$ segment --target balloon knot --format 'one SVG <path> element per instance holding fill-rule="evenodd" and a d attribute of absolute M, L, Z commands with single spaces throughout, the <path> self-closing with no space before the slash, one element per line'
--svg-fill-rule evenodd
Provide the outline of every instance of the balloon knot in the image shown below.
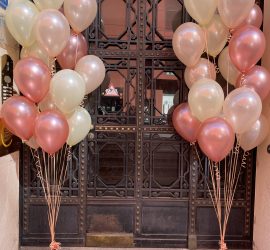
<path fill-rule="evenodd" d="M 223 240 L 219 242 L 220 248 L 220 250 L 227 250 L 228 249 L 226 244 Z"/>
<path fill-rule="evenodd" d="M 50 247 L 51 250 L 60 250 L 61 248 L 61 243 L 54 241 L 52 241 L 49 247 Z"/>

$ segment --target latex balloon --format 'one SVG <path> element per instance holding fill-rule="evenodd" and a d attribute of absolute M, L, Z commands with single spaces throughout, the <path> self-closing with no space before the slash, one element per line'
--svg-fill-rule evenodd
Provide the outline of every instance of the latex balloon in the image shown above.
<path fill-rule="evenodd" d="M 82 34 L 77 34 L 73 32 L 72 31 L 68 42 L 68 43 L 62 52 L 57 56 L 57 60 L 62 68 L 65 69 L 74 69 L 79 59 L 87 55 L 88 51 L 88 44 L 85 38 Z"/>
<path fill-rule="evenodd" d="M 226 98 L 224 102 L 223 112 L 229 122 L 232 126 L 236 134 L 240 134 L 245 132 L 250 129 L 255 122 L 261 114 L 262 108 L 262 103 L 260 98 L 257 93 L 249 88 L 245 87 L 241 87 L 232 91 Z"/>
<path fill-rule="evenodd" d="M 31 148 L 34 149 L 38 149 L 39 147 L 39 145 L 38 145 L 34 136 L 33 136 L 29 139 L 30 140 L 23 142 Z"/>
<path fill-rule="evenodd" d="M 38 9 L 42 10 L 47 9 L 59 9 L 62 5 L 64 1 L 65 0 L 34 0 L 34 3 L 37 5 Z"/>
<path fill-rule="evenodd" d="M 21 59 L 29 57 L 33 57 L 41 60 L 49 67 L 52 65 L 53 61 L 48 55 L 46 51 L 36 42 L 34 44 L 29 47 L 23 47 L 21 51 L 20 56 Z"/>
<path fill-rule="evenodd" d="M 14 79 L 16 84 L 19 89 L 27 98 L 36 103 L 37 103 L 43 99 L 49 90 L 49 86 L 51 78 L 50 70 L 47 65 L 40 60 L 35 58 L 26 58 L 19 61 L 16 65 L 14 69 Z"/>
<path fill-rule="evenodd" d="M 243 150 L 248 151 L 260 145 L 264 140 L 267 136 L 269 132 L 269 125 L 268 121 L 265 116 L 261 114 L 261 115 L 259 118 L 253 125 L 249 130 L 244 133 L 239 135 L 239 143 Z"/>
<path fill-rule="evenodd" d="M 58 110 L 58 109 L 54 102 L 50 93 L 49 91 L 46 96 L 43 98 L 41 102 L 39 102 L 38 107 L 40 111 L 53 110 Z"/>
<path fill-rule="evenodd" d="M 51 57 L 55 57 L 60 54 L 67 44 L 69 40 L 70 34 L 70 29 L 69 24 L 67 20 L 63 14 L 57 10 L 51 9 L 43 10 L 37 17 L 35 28 L 36 39 L 41 46 L 46 50 L 47 54 Z"/>
<path fill-rule="evenodd" d="M 188 101 L 192 114 L 196 117 L 201 121 L 203 121 L 211 117 L 217 116 L 221 112 L 224 100 L 224 93 L 220 85 L 216 81 L 209 79 L 205 78 L 196 82 L 191 88 L 188 95 Z"/>
<path fill-rule="evenodd" d="M 217 117 L 218 118 L 211 118 L 204 121 L 200 128 L 198 135 L 198 143 L 201 149 L 208 158 L 214 162 L 219 162 L 225 158 L 229 153 L 232 149 L 234 145 L 235 136 L 232 128 L 229 123 L 225 120 L 221 118 Z"/>
<path fill-rule="evenodd" d="M 238 78 L 241 74 L 241 72 L 235 67 L 230 58 L 229 53 L 229 49 L 227 45 L 220 54 L 218 60 L 218 65 L 220 72 L 224 79 L 234 86 L 235 86 Z"/>
<path fill-rule="evenodd" d="M 205 39 L 203 30 L 197 24 L 189 22 L 188 22 L 179 26 L 175 32 L 174 31 L 172 42 L 173 49 L 177 57 L 181 62 L 187 66 L 191 67 L 198 63 L 199 60 L 205 48 Z"/>
<path fill-rule="evenodd" d="M 192 143 L 194 143 L 197 139 L 198 132 L 200 127 L 201 123 L 197 118 L 192 115 L 190 109 L 188 105 L 188 103 L 183 103 L 176 107 L 176 108 L 173 113 L 172 119 L 173 125 L 178 134 L 181 136 L 186 140 Z"/>
<path fill-rule="evenodd" d="M 37 15 L 38 15 L 38 10 L 35 5 L 31 2 L 27 0 L 19 0 L 21 1 L 16 1 L 13 3 L 9 4 L 6 10 L 5 17 L 6 24 L 8 28 L 8 29 L 12 35 L 17 41 L 19 43 L 23 46 L 29 46 L 34 43 L 35 39 L 33 28 L 35 24 Z"/>
<path fill-rule="evenodd" d="M 53 110 L 49 110 L 42 112 L 37 116 L 35 126 L 35 132 L 36 140 L 38 144 L 44 151 L 50 154 L 53 154 L 59 150 L 65 143 L 68 137 L 69 129 L 68 124 L 66 119 L 60 112 Z"/>
<path fill-rule="evenodd" d="M 51 84 L 50 93 L 55 104 L 63 113 L 69 113 L 73 111 L 82 101 L 84 97 L 85 93 L 85 83 L 82 77 L 76 72 L 72 70 L 66 69 L 58 72 L 52 77 Z"/>
<path fill-rule="evenodd" d="M 215 12 L 217 7 L 217 0 L 184 0 L 184 4 L 186 9 L 190 16 L 194 19 L 201 25 L 205 25 L 208 23 L 209 23 Z"/>
<path fill-rule="evenodd" d="M 270 74 L 267 69 L 261 66 L 256 65 L 244 75 L 239 77 L 237 83 L 236 87 L 239 87 L 244 86 L 253 89 L 260 97 L 262 101 L 267 97 L 270 91 Z"/>
<path fill-rule="evenodd" d="M 260 28 L 262 24 L 263 20 L 263 14 L 261 8 L 256 4 L 255 3 L 249 14 L 242 24 L 235 29 L 238 29 L 246 25 L 252 25 L 258 28 Z"/>
<path fill-rule="evenodd" d="M 232 61 L 239 71 L 245 73 L 253 67 L 260 59 L 264 53 L 266 45 L 265 37 L 262 31 L 255 27 L 251 25 L 246 25 L 235 32 L 230 41 L 229 46 L 229 54 Z"/>
<path fill-rule="evenodd" d="M 82 32 L 84 30 L 89 27 L 94 20 L 96 16 L 97 12 L 97 1 L 95 0 L 65 0 L 64 3 L 64 12 L 73 30 L 78 33 Z"/>
<path fill-rule="evenodd" d="M 7 62 L 7 55 L 2 55 L 1 58 L 1 68 L 0 66 L 1 72 L 3 70 Z"/>
<path fill-rule="evenodd" d="M 30 101 L 26 98 L 22 96 L 13 96 L 9 98 L 3 103 L 3 105 L 1 111 L 6 127 L 14 134 L 24 140 L 29 140 L 32 136 L 34 132 L 34 127 L 35 121 L 37 114 L 37 109 L 35 105 Z"/>
<path fill-rule="evenodd" d="M 207 41 L 206 46 L 206 52 L 210 55 L 214 57 L 216 57 L 222 50 L 225 46 L 227 42 L 229 34 L 229 29 L 225 26 L 220 17 L 218 14 L 215 14 L 211 20 L 205 27 L 206 37 Z"/>
<path fill-rule="evenodd" d="M 85 94 L 89 94 L 90 93 L 100 86 L 103 81 L 105 77 L 106 70 L 104 64 L 101 59 L 93 55 L 87 55 L 80 59 L 76 65 L 75 70 L 77 72 L 82 76 L 86 85 L 86 89 Z"/>
<path fill-rule="evenodd" d="M 189 88 L 191 88 L 194 83 L 199 80 L 203 78 L 208 78 L 214 80 L 216 80 L 216 72 L 214 64 L 204 58 L 200 58 L 199 62 L 195 65 L 192 67 L 186 67 L 184 74 L 185 83 L 186 83 Z"/>
<path fill-rule="evenodd" d="M 67 116 L 67 120 L 69 125 L 69 135 L 67 140 L 67 144 L 71 146 L 75 145 L 84 139 L 85 137 L 89 132 L 92 126 L 92 123 L 90 115 L 87 111 L 87 110 L 81 107 L 79 107 L 75 109 L 75 110 L 71 115 Z"/>
<path fill-rule="evenodd" d="M 246 19 L 255 3 L 255 0 L 218 0 L 218 10 L 222 20 L 227 27 L 231 29 L 235 28 L 238 26 Z"/>

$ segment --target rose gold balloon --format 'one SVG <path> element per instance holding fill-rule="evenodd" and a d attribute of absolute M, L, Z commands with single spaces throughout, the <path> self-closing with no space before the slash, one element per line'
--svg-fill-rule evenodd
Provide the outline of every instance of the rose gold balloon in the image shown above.
<path fill-rule="evenodd" d="M 17 136 L 24 140 L 29 140 L 32 136 L 34 132 L 35 121 L 37 114 L 37 109 L 35 105 L 30 101 L 26 98 L 22 96 L 13 96 L 6 100 L 3 105 L 1 110 L 2 116 L 6 125 L 9 130 Z"/>
<path fill-rule="evenodd" d="M 211 160 L 215 162 L 219 162 L 227 156 L 232 149 L 234 144 L 235 136 L 232 128 L 229 123 L 225 120 L 221 118 L 217 117 L 218 118 L 210 118 L 204 121 L 200 128 L 198 135 L 198 143 L 201 149 L 207 157 Z"/>
<path fill-rule="evenodd" d="M 81 58 L 86 55 L 87 55 L 88 50 L 88 46 L 87 42 L 85 38 L 81 33 L 77 34 L 73 32 L 72 31 L 68 42 L 68 43 L 62 52 L 57 56 L 57 60 L 62 68 L 63 69 L 74 69 L 76 64 L 80 58 Z"/>
<path fill-rule="evenodd" d="M 245 73 L 253 67 L 260 59 L 264 53 L 266 45 L 265 37 L 262 31 L 255 27 L 251 25 L 247 25 L 237 30 L 230 41 L 229 46 L 229 54 L 231 59 L 234 64 L 241 72 Z"/>
<path fill-rule="evenodd" d="M 256 3 L 251 10 L 249 14 L 242 24 L 235 29 L 238 29 L 245 25 L 252 25 L 258 28 L 260 28 L 262 24 L 263 20 L 263 14 L 261 9 Z"/>
<path fill-rule="evenodd" d="M 244 86 L 253 89 L 260 97 L 262 101 L 266 98 L 270 91 L 270 73 L 264 67 L 256 65 L 244 75 L 239 77 L 237 81 L 236 87 L 239 87 Z"/>
<path fill-rule="evenodd" d="M 173 125 L 178 134 L 180 135 L 186 140 L 192 143 L 194 143 L 197 139 L 198 132 L 200 127 L 201 123 L 198 119 L 191 114 L 188 103 L 183 103 L 176 107 L 176 108 L 173 113 L 172 119 Z"/>
<path fill-rule="evenodd" d="M 177 57 L 181 62 L 187 66 L 191 67 L 198 63 L 199 60 L 204 50 L 205 46 L 205 38 L 204 33 L 200 26 L 196 24 L 191 22 L 187 22 L 179 26 L 177 29 L 174 33 L 172 41 L 173 49 Z"/>
<path fill-rule="evenodd" d="M 87 27 L 91 25 L 96 16 L 97 10 L 97 1 L 95 0 L 65 0 L 64 3 L 64 12 L 72 28 L 75 32 L 79 33 L 86 29 Z"/>
<path fill-rule="evenodd" d="M 45 49 L 50 57 L 54 57 L 60 54 L 67 44 L 69 40 L 70 34 L 70 29 L 69 24 L 66 18 L 60 11 L 52 9 L 48 9 L 42 11 L 37 17 L 35 28 L 36 39 L 41 46 Z"/>
<path fill-rule="evenodd" d="M 41 102 L 39 102 L 38 107 L 40 111 L 51 110 L 57 110 L 59 111 L 53 100 L 52 96 L 51 95 L 49 91 L 46 96 L 43 98 Z"/>
<path fill-rule="evenodd" d="M 218 10 L 223 22 L 227 27 L 231 29 L 235 28 L 241 24 L 243 22 L 250 12 L 253 6 L 254 6 L 255 0 L 218 0 Z"/>
<path fill-rule="evenodd" d="M 50 70 L 46 64 L 40 60 L 36 58 L 26 58 L 19 61 L 16 65 L 14 69 L 14 78 L 15 82 L 19 89 L 27 98 L 36 103 L 42 100 L 46 95 L 49 90 L 49 86 L 51 78 Z"/>
<path fill-rule="evenodd" d="M 44 151 L 50 154 L 54 154 L 56 152 L 63 146 L 66 141 L 68 137 L 69 131 L 68 123 L 66 119 L 60 112 L 53 110 L 48 110 L 39 114 L 36 120 L 35 128 L 35 132 L 36 140 L 38 144 Z"/>
<path fill-rule="evenodd" d="M 186 83 L 189 88 L 197 81 L 203 78 L 207 78 L 209 79 L 216 80 L 216 72 L 214 64 L 207 60 L 208 59 L 201 58 L 197 64 L 192 67 L 186 67 L 184 74 L 184 78 Z"/>

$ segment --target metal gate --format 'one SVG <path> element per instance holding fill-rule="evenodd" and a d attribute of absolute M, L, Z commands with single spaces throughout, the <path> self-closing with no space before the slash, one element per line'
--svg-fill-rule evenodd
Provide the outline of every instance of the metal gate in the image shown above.
<path fill-rule="evenodd" d="M 65 245 L 76 246 L 95 245 L 93 239 L 101 239 L 101 243 L 106 243 L 106 237 L 117 235 L 130 237 L 134 246 L 155 247 L 206 247 L 217 246 L 218 236 L 218 227 L 207 189 L 205 178 L 209 174 L 206 160 L 203 169 L 199 168 L 195 155 L 189 144 L 176 135 L 171 125 L 171 115 L 174 105 L 187 100 L 188 89 L 185 85 L 183 77 L 184 66 L 175 57 L 171 47 L 171 40 L 173 32 L 180 24 L 189 20 L 181 0 L 98 0 L 98 14 L 94 23 L 86 32 L 91 54 L 97 55 L 104 61 L 107 71 L 106 78 L 99 89 L 92 93 L 84 103 L 91 114 L 95 128 L 82 143 L 74 148 L 63 193 L 63 199 L 57 229 L 57 238 Z M 49 239 L 45 204 L 41 187 L 28 150 L 25 146 L 22 153 L 21 162 L 22 197 L 21 202 L 21 245 L 48 245 Z M 251 155 L 248 160 L 247 168 L 242 172 L 227 231 L 229 247 L 250 248 L 252 244 L 254 159 Z"/>

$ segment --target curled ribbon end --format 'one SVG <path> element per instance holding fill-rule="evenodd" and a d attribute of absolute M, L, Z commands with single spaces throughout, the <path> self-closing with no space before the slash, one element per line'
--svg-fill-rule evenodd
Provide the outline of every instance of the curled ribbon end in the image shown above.
<path fill-rule="evenodd" d="M 224 241 L 220 241 L 219 243 L 220 247 L 220 250 L 228 250 L 226 243 Z"/>
<path fill-rule="evenodd" d="M 52 250 L 60 250 L 61 248 L 61 243 L 54 241 L 52 243 L 51 241 L 50 248 Z"/>

